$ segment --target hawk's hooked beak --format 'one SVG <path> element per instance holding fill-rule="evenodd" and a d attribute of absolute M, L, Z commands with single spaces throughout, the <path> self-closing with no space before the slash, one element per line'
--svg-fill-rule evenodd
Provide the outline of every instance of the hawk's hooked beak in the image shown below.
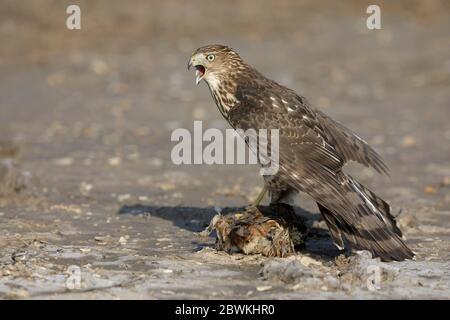
<path fill-rule="evenodd" d="M 201 55 L 198 54 L 191 57 L 188 63 L 188 69 L 189 71 L 192 66 L 194 66 L 196 70 L 196 84 L 198 85 L 199 83 L 203 78 L 206 72 L 205 64 L 206 64 L 205 58 Z"/>

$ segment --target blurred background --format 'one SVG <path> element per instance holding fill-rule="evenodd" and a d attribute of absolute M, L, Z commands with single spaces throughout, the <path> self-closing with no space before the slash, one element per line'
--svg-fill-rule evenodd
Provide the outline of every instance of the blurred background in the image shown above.
<path fill-rule="evenodd" d="M 425 166 L 448 163 L 450 134 L 448 122 L 450 73 L 449 1 L 380 1 L 383 30 L 367 30 L 366 25 L 368 1 L 233 1 L 221 2 L 199 1 L 59 1 L 37 0 L 26 2 L 2 1 L 0 16 L 0 68 L 0 120 L 3 139 L 21 146 L 25 158 L 46 181 L 53 179 L 48 173 L 58 169 L 47 160 L 72 158 L 71 166 L 64 167 L 63 189 L 71 190 L 84 174 L 94 173 L 107 175 L 102 182 L 108 186 L 127 183 L 133 174 L 138 177 L 152 171 L 156 165 L 156 175 L 178 172 L 182 175 L 200 168 L 174 167 L 170 161 L 170 132 L 177 127 L 192 128 L 193 119 L 205 120 L 205 126 L 228 128 L 213 104 L 205 85 L 194 86 L 194 75 L 185 69 L 191 51 L 204 44 L 221 43 L 233 47 L 251 64 L 268 76 L 306 96 L 314 105 L 350 127 L 368 140 L 386 157 L 394 172 L 405 170 L 402 164 L 414 161 L 419 167 L 401 178 L 413 180 L 419 191 L 436 181 L 428 175 L 414 179 Z M 221 183 L 232 186 L 237 178 L 247 192 L 260 181 L 254 178 L 255 169 L 231 167 L 203 166 L 196 174 L 205 174 L 216 189 Z M 66 9 L 71 3 L 81 6 L 81 30 L 68 30 Z M 176 200 L 194 204 L 205 201 L 202 189 L 185 198 Z M 234 170 L 252 172 L 240 181 Z M 163 201 L 168 192 L 151 195 Z M 181 179 L 189 191 L 193 191 L 186 177 Z"/>
<path fill-rule="evenodd" d="M 59 229 L 65 236 L 54 241 L 87 243 L 98 233 L 122 234 L 124 221 L 106 225 L 105 219 L 115 219 L 124 206 L 144 205 L 146 212 L 162 206 L 167 209 L 139 232 L 144 247 L 153 248 L 159 233 L 171 233 L 177 246 L 164 252 L 192 250 L 192 228 L 179 229 L 193 219 L 178 212 L 179 217 L 171 215 L 175 207 L 201 208 L 215 206 L 238 206 L 248 204 L 263 186 L 257 168 L 249 166 L 174 166 L 170 160 L 172 130 L 181 127 L 192 129 L 194 120 L 204 120 L 204 127 L 229 128 L 214 105 L 205 84 L 195 85 L 193 72 L 186 71 L 187 60 L 195 49 L 206 44 L 219 43 L 231 46 L 249 63 L 271 78 L 307 97 L 312 104 L 358 133 L 378 150 L 391 168 L 391 178 L 379 177 L 369 170 L 350 167 L 364 184 L 369 185 L 392 204 L 394 213 L 402 212 L 404 227 L 414 239 L 439 237 L 422 249 L 412 246 L 428 257 L 431 249 L 440 259 L 448 257 L 448 226 L 450 206 L 450 0 L 412 1 L 266 1 L 130 1 L 2 0 L 0 6 L 0 175 L 1 241 L 8 241 L 15 232 L 27 237 L 22 225 L 45 237 Z M 381 6 L 381 30 L 368 30 L 366 9 L 371 3 Z M 66 9 L 72 3 L 81 7 L 81 30 L 68 30 Z M 309 199 L 302 197 L 299 204 L 314 213 L 318 210 Z M 126 224 L 139 228 L 140 222 L 127 217 Z M 429 223 L 429 234 L 416 228 Z"/>

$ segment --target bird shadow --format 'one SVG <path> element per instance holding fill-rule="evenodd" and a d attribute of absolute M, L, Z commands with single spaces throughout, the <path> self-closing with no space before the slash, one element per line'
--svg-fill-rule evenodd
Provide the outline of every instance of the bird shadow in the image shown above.
<path fill-rule="evenodd" d="M 169 221 L 176 227 L 192 232 L 201 232 L 208 226 L 213 218 L 219 212 L 213 207 L 168 206 L 151 206 L 139 204 L 125 205 L 120 208 L 118 212 L 121 215 L 145 215 L 160 218 Z M 328 231 L 321 226 L 323 222 L 320 214 L 310 212 L 295 205 L 294 210 L 297 215 L 301 217 L 309 231 L 303 247 L 299 248 L 299 252 L 308 254 L 319 257 L 325 260 L 332 260 L 341 253 L 333 243 Z M 221 213 L 224 214 L 241 211 L 245 208 L 243 207 L 226 207 L 221 209 Z M 198 248 L 212 246 L 211 244 L 195 242 Z M 215 233 L 211 235 L 215 238 Z"/>

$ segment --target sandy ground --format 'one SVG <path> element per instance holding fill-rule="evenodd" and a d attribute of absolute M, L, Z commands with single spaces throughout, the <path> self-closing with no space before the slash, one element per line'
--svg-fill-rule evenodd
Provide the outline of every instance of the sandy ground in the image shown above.
<path fill-rule="evenodd" d="M 65 9 L 69 1 L 3 1 L 0 17 L 0 298 L 113 298 L 162 299 L 195 298 L 259 299 L 450 298 L 450 65 L 449 6 L 447 1 L 382 3 L 382 31 L 369 31 L 364 27 L 367 4 L 362 1 L 331 2 L 295 1 L 268 2 L 202 1 L 151 3 L 143 1 L 82 1 L 82 31 L 65 30 Z M 255 166 L 174 166 L 170 160 L 172 129 L 180 127 L 192 129 L 194 120 L 204 120 L 204 127 L 227 128 L 204 85 L 195 86 L 193 73 L 185 71 L 187 61 L 193 49 L 210 42 L 230 44 L 248 61 L 267 75 L 307 96 L 313 104 L 363 136 L 383 155 L 392 170 L 390 179 L 352 165 L 351 171 L 390 202 L 417 257 L 415 261 L 382 263 L 363 254 L 344 257 L 334 248 L 312 200 L 301 196 L 297 210 L 315 230 L 303 250 L 291 258 L 277 259 L 219 252 L 213 250 L 214 238 L 201 238 L 195 234 L 204 228 L 215 213 L 214 207 L 242 207 L 255 197 L 262 184 Z M 371 290 L 369 283 L 375 269 L 380 271 L 379 289 Z"/>

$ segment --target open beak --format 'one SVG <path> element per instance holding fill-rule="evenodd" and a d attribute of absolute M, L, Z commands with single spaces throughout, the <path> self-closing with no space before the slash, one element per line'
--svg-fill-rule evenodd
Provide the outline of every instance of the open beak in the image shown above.
<path fill-rule="evenodd" d="M 204 75 L 206 71 L 206 68 L 205 68 L 201 58 L 200 57 L 196 55 L 191 57 L 188 63 L 188 69 L 189 71 L 192 66 L 196 69 L 196 84 L 198 85 L 201 80 L 202 80 Z"/>

